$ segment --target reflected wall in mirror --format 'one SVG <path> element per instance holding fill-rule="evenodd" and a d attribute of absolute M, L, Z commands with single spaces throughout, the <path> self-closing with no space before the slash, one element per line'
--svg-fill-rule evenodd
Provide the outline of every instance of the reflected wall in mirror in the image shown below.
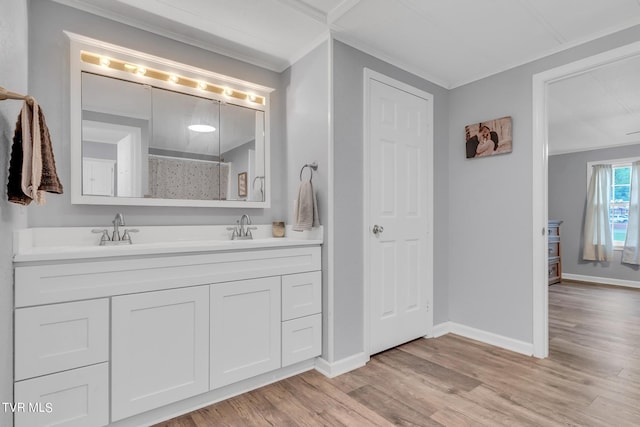
<path fill-rule="evenodd" d="M 193 206 L 269 207 L 269 159 L 268 128 L 268 95 L 261 93 L 258 106 L 254 93 L 219 90 L 212 84 L 205 90 L 206 85 L 199 80 L 190 85 L 188 78 L 162 79 L 159 71 L 148 72 L 144 76 L 126 61 L 120 70 L 80 60 L 78 69 L 72 70 L 72 112 L 75 104 L 79 107 L 79 130 L 76 150 L 72 131 L 72 189 L 75 183 L 79 191 L 72 190 L 72 203 Z M 246 188 L 238 188 L 240 174 L 246 177 Z M 77 91 L 73 90 L 74 72 L 78 73 Z M 78 48 L 79 56 L 85 59 L 86 52 Z M 74 92 L 80 94 L 78 103 L 74 102 Z M 80 179 L 73 178 L 75 168 Z"/>

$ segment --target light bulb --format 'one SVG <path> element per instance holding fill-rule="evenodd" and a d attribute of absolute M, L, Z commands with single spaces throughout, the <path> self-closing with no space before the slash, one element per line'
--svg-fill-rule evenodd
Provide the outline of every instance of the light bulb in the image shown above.
<path fill-rule="evenodd" d="M 146 68 L 142 67 L 138 67 L 136 73 L 140 76 L 144 76 L 146 73 Z"/>
<path fill-rule="evenodd" d="M 173 74 L 172 73 L 169 77 L 169 81 L 174 82 L 172 83 L 177 83 L 179 80 L 178 76 L 177 76 Z"/>
<path fill-rule="evenodd" d="M 198 82 L 198 88 L 202 90 L 205 90 L 207 87 L 207 83 L 203 82 Z"/>
<path fill-rule="evenodd" d="M 100 64 L 105 67 L 108 67 L 110 64 L 110 60 L 106 57 L 101 57 L 100 60 Z"/>

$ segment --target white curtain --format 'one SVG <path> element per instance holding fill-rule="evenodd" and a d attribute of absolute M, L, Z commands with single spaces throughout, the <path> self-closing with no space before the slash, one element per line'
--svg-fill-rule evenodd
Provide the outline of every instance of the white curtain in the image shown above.
<path fill-rule="evenodd" d="M 587 196 L 587 202 L 585 218 L 583 257 L 584 260 L 601 261 L 610 261 L 613 257 L 613 242 L 611 228 L 609 220 L 609 206 L 612 178 L 612 165 L 595 165 L 593 168 Z"/>
<path fill-rule="evenodd" d="M 639 205 L 640 191 L 640 161 L 637 161 L 632 164 L 631 171 L 630 203 L 626 238 L 622 255 L 622 262 L 632 264 L 640 265 L 640 252 L 639 248 L 640 234 L 640 209 Z"/>

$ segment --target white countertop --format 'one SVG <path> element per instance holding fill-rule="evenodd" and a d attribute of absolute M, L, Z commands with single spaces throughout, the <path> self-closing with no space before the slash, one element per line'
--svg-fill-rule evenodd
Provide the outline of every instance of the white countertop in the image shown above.
<path fill-rule="evenodd" d="M 127 256 L 140 256 L 170 254 L 183 254 L 209 252 L 246 250 L 297 246 L 318 245 L 322 244 L 323 229 L 319 227 L 309 231 L 297 232 L 287 226 L 284 238 L 271 237 L 271 224 L 257 225 L 258 229 L 252 231 L 253 240 L 231 240 L 231 232 L 226 230 L 227 226 L 130 226 L 121 227 L 121 231 L 134 228 L 140 231 L 136 233 L 131 233 L 133 244 L 99 246 L 100 234 L 91 233 L 93 229 L 111 228 L 105 227 L 79 227 L 31 228 L 14 231 L 14 262 L 55 261 L 104 258 Z"/>

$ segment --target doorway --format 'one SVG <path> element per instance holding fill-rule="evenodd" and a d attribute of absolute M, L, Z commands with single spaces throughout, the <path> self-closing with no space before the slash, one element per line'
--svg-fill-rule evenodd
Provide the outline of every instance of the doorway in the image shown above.
<path fill-rule="evenodd" d="M 533 76 L 533 139 L 532 143 L 533 151 L 533 223 L 533 349 L 534 356 L 542 358 L 547 357 L 549 353 L 548 318 L 548 267 L 547 260 L 548 244 L 547 239 L 548 205 L 548 89 L 550 84 L 605 66 L 612 63 L 640 55 L 640 42 L 631 44 L 549 70 Z"/>
<path fill-rule="evenodd" d="M 365 351 L 370 355 L 431 333 L 433 321 L 432 307 L 433 283 L 433 95 L 370 70 L 364 70 L 364 224 L 365 331 Z"/>

